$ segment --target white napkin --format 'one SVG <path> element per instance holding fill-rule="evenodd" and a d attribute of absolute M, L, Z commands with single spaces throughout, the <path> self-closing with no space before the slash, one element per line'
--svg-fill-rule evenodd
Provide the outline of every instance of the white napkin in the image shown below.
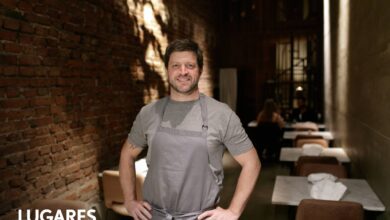
<path fill-rule="evenodd" d="M 308 181 L 312 183 L 313 183 L 313 185 L 310 192 L 311 197 L 315 199 L 331 200 L 336 201 L 340 200 L 348 188 L 343 184 L 339 182 L 334 182 L 338 179 L 334 175 L 326 173 L 313 173 L 308 176 Z"/>
<path fill-rule="evenodd" d="M 314 184 L 323 180 L 328 180 L 334 182 L 337 180 L 337 177 L 331 174 L 327 173 L 313 173 L 309 175 L 308 176 L 308 181 L 312 183 L 313 184 Z"/>
<path fill-rule="evenodd" d="M 305 144 L 302 146 L 303 150 L 302 148 L 302 153 L 303 155 L 314 156 L 318 156 L 322 153 L 323 149 L 323 147 L 321 145 L 317 144 Z"/>
<path fill-rule="evenodd" d="M 340 200 L 348 188 L 343 184 L 339 182 L 335 182 L 326 179 L 318 182 L 313 185 L 310 194 L 314 199 L 331 200 L 336 201 Z"/>

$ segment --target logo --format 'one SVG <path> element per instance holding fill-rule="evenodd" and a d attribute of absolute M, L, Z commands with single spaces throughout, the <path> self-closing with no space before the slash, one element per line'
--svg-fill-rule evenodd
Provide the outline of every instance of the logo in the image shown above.
<path fill-rule="evenodd" d="M 75 210 L 71 209 L 62 210 L 58 209 L 59 210 L 53 211 L 48 209 L 38 210 L 39 209 L 29 210 L 31 209 L 21 210 L 19 208 L 18 213 L 18 220 L 72 220 L 85 220 L 87 219 L 92 220 L 96 220 L 96 215 L 95 217 L 96 210 L 92 209 L 84 210 L 86 209 L 79 209 Z"/>

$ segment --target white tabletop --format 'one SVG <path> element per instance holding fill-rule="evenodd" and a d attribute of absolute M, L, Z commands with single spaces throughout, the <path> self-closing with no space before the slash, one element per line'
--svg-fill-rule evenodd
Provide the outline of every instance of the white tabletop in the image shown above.
<path fill-rule="evenodd" d="M 299 157 L 303 155 L 302 153 L 303 149 L 302 148 L 298 148 L 283 147 L 281 150 L 280 157 L 280 161 L 289 162 L 295 162 L 297 161 Z M 344 163 L 348 163 L 350 162 L 350 158 L 348 156 L 345 152 L 343 148 L 324 148 L 320 155 L 318 156 L 333 156 L 337 158 L 340 162 Z"/>
<path fill-rule="evenodd" d="M 303 124 L 305 122 L 295 122 L 293 123 L 285 123 L 285 128 L 288 129 L 294 129 L 296 126 L 297 125 Z M 326 128 L 325 124 L 315 123 L 315 124 L 318 128 L 319 129 L 324 130 Z"/>
<path fill-rule="evenodd" d="M 283 134 L 283 139 L 295 139 L 297 135 L 315 135 L 322 136 L 324 139 L 329 140 L 333 140 L 334 138 L 331 132 L 329 131 L 311 131 L 313 132 L 305 131 L 285 131 Z"/>
<path fill-rule="evenodd" d="M 312 186 L 307 180 L 307 177 L 293 176 L 277 176 L 274 187 L 272 198 L 272 204 L 285 205 L 298 206 L 302 199 L 307 199 L 311 198 L 310 194 L 310 190 Z M 385 211 L 385 207 L 373 191 L 365 179 L 338 179 L 347 187 L 347 191 L 341 200 L 344 201 L 350 201 L 357 202 L 362 204 L 365 210 L 374 211 Z"/>

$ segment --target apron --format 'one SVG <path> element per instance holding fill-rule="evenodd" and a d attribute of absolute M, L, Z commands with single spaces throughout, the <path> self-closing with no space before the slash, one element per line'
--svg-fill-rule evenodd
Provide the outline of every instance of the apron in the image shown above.
<path fill-rule="evenodd" d="M 210 165 L 207 143 L 207 131 L 208 127 L 207 110 L 204 94 L 201 94 L 199 100 L 201 108 L 202 122 L 202 131 L 197 131 L 181 130 L 173 128 L 162 127 L 161 123 L 168 101 L 167 97 L 165 101 L 159 119 L 159 124 L 152 142 L 149 169 L 144 184 L 143 191 L 144 199 L 152 205 L 152 220 L 161 220 L 165 219 L 184 220 L 196 219 L 202 213 L 207 210 L 215 208 L 219 198 L 220 187 Z"/>

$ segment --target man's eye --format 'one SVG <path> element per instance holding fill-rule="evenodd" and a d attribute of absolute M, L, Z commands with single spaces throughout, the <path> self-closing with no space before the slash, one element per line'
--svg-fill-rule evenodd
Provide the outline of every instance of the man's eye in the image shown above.
<path fill-rule="evenodd" d="M 193 64 L 186 64 L 186 68 L 190 69 L 194 69 L 195 67 L 195 65 Z"/>

